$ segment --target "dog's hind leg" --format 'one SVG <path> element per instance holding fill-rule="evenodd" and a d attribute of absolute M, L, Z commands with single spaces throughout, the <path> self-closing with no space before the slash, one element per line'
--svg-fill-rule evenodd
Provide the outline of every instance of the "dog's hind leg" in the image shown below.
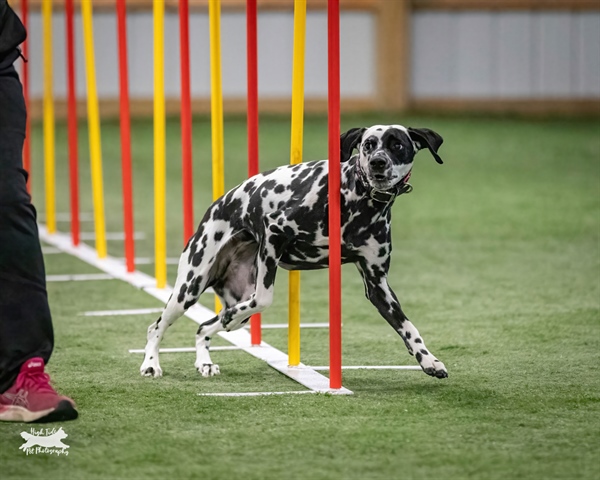
<path fill-rule="evenodd" d="M 148 327 L 147 342 L 145 349 L 145 357 L 140 369 L 141 375 L 146 376 L 160 377 L 163 373 L 159 363 L 159 345 L 167 329 L 195 303 L 210 281 L 210 273 L 221 244 L 208 241 L 208 236 L 213 234 L 213 230 L 201 226 L 198 232 L 190 241 L 180 258 L 177 277 L 173 293 L 169 299 L 162 314 L 157 321 Z M 230 230 L 221 236 L 227 241 L 231 235 Z"/>
<path fill-rule="evenodd" d="M 166 331 L 184 312 L 183 304 L 177 301 L 176 295 L 171 295 L 160 317 L 152 324 L 148 327 L 147 336 L 147 343 L 145 349 L 145 357 L 140 369 L 141 376 L 149 376 L 158 377 L 162 376 L 162 370 L 159 363 L 159 345 Z"/>
<path fill-rule="evenodd" d="M 220 279 L 213 286 L 224 307 L 221 314 L 240 302 L 248 300 L 255 291 L 256 267 L 255 262 L 257 247 L 256 243 L 250 241 L 237 243 L 228 254 L 230 254 L 230 260 L 225 270 L 220 273 Z M 211 339 L 217 334 L 225 329 L 219 315 L 200 325 L 196 335 L 196 358 L 195 367 L 202 376 L 207 377 L 220 374 L 219 366 L 212 362 L 209 351 Z M 249 316 L 239 322 L 237 326 L 228 325 L 227 331 L 234 330 L 241 327 L 248 321 Z"/>

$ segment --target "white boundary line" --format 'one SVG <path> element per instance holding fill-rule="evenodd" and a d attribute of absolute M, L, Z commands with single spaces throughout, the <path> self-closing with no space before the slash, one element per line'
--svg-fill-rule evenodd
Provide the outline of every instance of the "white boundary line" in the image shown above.
<path fill-rule="evenodd" d="M 54 247 L 46 247 L 42 246 L 42 253 L 43 255 L 60 254 L 65 253 L 61 251 L 61 250 Z"/>
<path fill-rule="evenodd" d="M 92 248 L 83 243 L 76 247 L 72 245 L 71 240 L 68 235 L 60 233 L 49 234 L 44 225 L 39 225 L 40 238 L 45 242 L 60 249 L 113 276 L 141 289 L 163 302 L 167 302 L 172 292 L 172 287 L 168 286 L 162 289 L 156 288 L 156 279 L 139 271 L 128 273 L 124 263 L 109 256 L 103 259 L 99 259 L 96 251 Z M 343 387 L 339 389 L 329 389 L 329 379 L 316 371 L 302 364 L 296 367 L 289 367 L 287 355 L 264 342 L 259 346 L 252 346 L 250 333 L 243 328 L 236 331 L 218 333 L 221 337 L 259 359 L 266 361 L 270 366 L 310 389 L 318 392 L 335 394 L 348 395 L 354 393 Z M 200 324 L 214 317 L 214 312 L 197 303 L 184 314 L 189 318 Z"/>
<path fill-rule="evenodd" d="M 73 274 L 51 275 L 46 275 L 46 282 L 58 282 L 81 281 L 86 281 L 109 280 L 114 280 L 115 278 L 111 275 L 107 273 L 93 273 L 89 274 Z"/>
<path fill-rule="evenodd" d="M 314 390 L 304 390 L 302 391 L 294 391 L 272 392 L 252 392 L 230 393 L 198 393 L 197 396 L 206 396 L 229 397 L 243 397 L 266 396 L 278 395 L 297 394 L 309 394 L 328 393 L 332 392 L 322 392 Z"/>
<path fill-rule="evenodd" d="M 349 370 L 360 370 L 364 369 L 373 370 L 416 370 L 420 371 L 423 369 L 419 366 L 413 365 L 393 365 L 389 366 L 342 366 L 342 369 Z M 328 366 L 310 366 L 311 369 L 318 371 L 328 371 L 330 367 Z"/>
<path fill-rule="evenodd" d="M 175 347 L 173 348 L 163 348 L 159 349 L 159 353 L 196 353 L 196 347 Z M 211 346 L 209 351 L 221 351 L 238 350 L 242 350 L 242 348 L 237 346 Z M 145 349 L 129 349 L 128 352 L 138 354 L 145 353 Z"/>
<path fill-rule="evenodd" d="M 87 311 L 80 314 L 82 316 L 112 316 L 135 315 L 140 315 L 154 313 L 159 313 L 163 311 L 163 307 L 158 307 L 156 308 L 145 308 L 133 309 L 113 310 L 91 311 Z"/>
<path fill-rule="evenodd" d="M 301 323 L 299 328 L 329 328 L 329 323 L 325 322 L 320 323 L 316 322 L 314 323 Z M 288 323 L 276 324 L 270 324 L 262 323 L 261 328 L 264 329 L 288 329 Z M 246 329 L 250 328 L 247 325 Z"/>

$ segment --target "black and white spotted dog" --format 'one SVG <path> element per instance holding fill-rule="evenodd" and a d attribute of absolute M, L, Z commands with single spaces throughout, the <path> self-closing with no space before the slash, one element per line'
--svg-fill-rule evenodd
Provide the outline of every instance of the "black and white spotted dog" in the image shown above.
<path fill-rule="evenodd" d="M 274 282 L 278 266 L 290 270 L 306 270 L 328 267 L 328 160 L 293 165 L 287 165 L 252 177 L 230 191 L 211 205 L 181 256 L 173 294 L 159 319 L 148 328 L 145 357 L 140 369 L 142 375 L 158 377 L 162 375 L 159 359 L 159 345 L 167 328 L 198 300 L 199 296 L 209 287 L 213 288 L 224 306 L 218 315 L 199 326 L 196 337 L 196 369 L 205 377 L 220 374 L 219 367 L 210 360 L 209 347 L 211 338 L 220 331 L 240 329 L 252 314 L 263 311 L 272 303 Z M 413 189 L 408 182 L 416 153 L 426 147 L 439 163 L 443 163 L 437 152 L 443 141 L 440 135 L 428 129 L 406 128 L 399 125 L 383 126 L 377 125 L 369 128 L 353 128 L 341 136 L 341 189 L 342 263 L 355 263 L 363 279 L 366 296 L 404 341 L 410 354 L 415 356 L 426 374 L 440 378 L 448 377 L 446 368 L 427 348 L 415 326 L 408 320 L 387 280 L 391 249 L 391 208 L 396 197 Z M 359 153 L 351 156 L 355 148 Z"/>

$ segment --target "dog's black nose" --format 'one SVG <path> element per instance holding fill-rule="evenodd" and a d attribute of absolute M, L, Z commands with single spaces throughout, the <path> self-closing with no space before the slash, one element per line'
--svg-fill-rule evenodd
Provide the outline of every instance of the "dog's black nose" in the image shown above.
<path fill-rule="evenodd" d="M 370 163 L 370 168 L 375 171 L 381 171 L 385 169 L 387 163 L 385 159 L 380 157 L 375 157 L 370 160 L 369 165 Z"/>

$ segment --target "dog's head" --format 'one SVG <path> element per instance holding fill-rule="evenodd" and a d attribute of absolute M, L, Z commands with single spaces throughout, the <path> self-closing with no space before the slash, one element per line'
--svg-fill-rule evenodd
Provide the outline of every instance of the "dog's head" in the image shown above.
<path fill-rule="evenodd" d="M 437 152 L 443 141 L 442 137 L 434 131 L 424 128 L 409 128 L 399 125 L 377 125 L 367 128 L 352 128 L 341 136 L 341 162 L 349 160 L 355 147 L 359 153 L 359 166 L 366 176 L 367 180 L 371 186 L 379 190 L 389 190 L 408 176 L 411 171 L 416 152 L 427 147 L 438 163 L 443 163 Z"/>

